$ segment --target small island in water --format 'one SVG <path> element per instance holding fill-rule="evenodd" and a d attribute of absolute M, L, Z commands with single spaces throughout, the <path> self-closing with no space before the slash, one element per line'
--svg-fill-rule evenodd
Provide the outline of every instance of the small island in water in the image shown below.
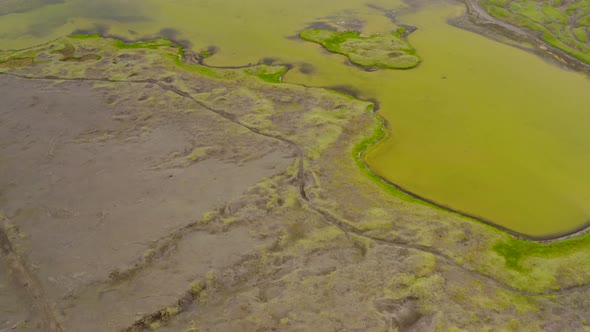
<path fill-rule="evenodd" d="M 385 34 L 379 34 L 366 37 L 360 36 L 359 32 L 352 31 L 342 32 L 314 29 L 302 31 L 299 35 L 302 39 L 320 44 L 330 52 L 346 55 L 352 63 L 366 68 L 401 69 L 409 69 L 415 67 L 420 63 L 420 59 L 416 54 L 415 49 L 402 37 L 405 33 L 405 28 L 399 28 L 396 32 Z"/>

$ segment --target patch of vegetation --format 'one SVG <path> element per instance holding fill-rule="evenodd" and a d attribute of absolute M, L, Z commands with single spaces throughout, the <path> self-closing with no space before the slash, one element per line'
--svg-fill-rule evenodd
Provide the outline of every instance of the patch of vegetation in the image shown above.
<path fill-rule="evenodd" d="M 99 60 L 103 58 L 100 55 L 91 53 L 89 54 L 85 54 L 81 56 L 75 56 L 76 50 L 74 46 L 70 44 L 66 44 L 63 48 L 50 52 L 53 54 L 58 54 L 62 55 L 62 59 L 59 61 L 72 61 L 81 62 L 95 60 Z"/>
<path fill-rule="evenodd" d="M 251 67 L 244 70 L 245 73 L 256 76 L 263 80 L 267 82 L 274 83 L 280 83 L 283 76 L 286 73 L 287 69 L 285 66 L 271 66 L 261 65 L 259 66 Z"/>
<path fill-rule="evenodd" d="M 528 269 L 521 264 L 526 258 L 533 257 L 550 258 L 554 257 L 565 256 L 571 253 L 578 251 L 583 247 L 587 247 L 590 243 L 590 233 L 581 237 L 569 239 L 557 242 L 552 242 L 547 244 L 516 239 L 511 237 L 506 241 L 500 241 L 494 245 L 493 250 L 505 259 L 506 267 L 521 272 L 526 272 Z"/>
<path fill-rule="evenodd" d="M 305 152 L 306 156 L 314 160 L 318 159 L 325 150 L 338 139 L 342 133 L 342 126 L 346 121 L 346 110 L 341 110 L 329 113 L 324 112 L 320 110 L 313 110 L 306 113 L 303 118 L 310 126 L 314 126 L 320 129 L 315 139 L 316 144 L 308 148 Z"/>
<path fill-rule="evenodd" d="M 331 52 L 342 54 L 347 56 L 351 62 L 360 66 L 370 68 L 399 69 L 407 69 L 415 67 L 420 63 L 420 59 L 415 53 L 415 49 L 402 37 L 406 29 L 400 28 L 395 32 L 387 34 L 379 34 L 366 37 L 360 36 L 359 32 L 338 32 L 330 30 L 324 30 L 314 29 L 302 31 L 299 35 L 302 39 L 320 44 Z"/>
<path fill-rule="evenodd" d="M 167 54 L 174 62 L 177 66 L 186 71 L 193 72 L 209 77 L 214 78 L 222 78 L 216 69 L 197 64 L 188 64 L 183 61 L 182 58 L 183 53 L 178 53 L 174 54 Z"/>
<path fill-rule="evenodd" d="M 316 229 L 305 237 L 298 240 L 295 244 L 296 250 L 306 252 L 312 252 L 320 249 L 324 250 L 325 249 L 331 248 L 337 245 L 339 239 L 344 236 L 341 230 L 334 226 L 327 226 L 319 229 Z M 285 237 L 283 247 L 287 242 L 289 238 Z"/>
<path fill-rule="evenodd" d="M 186 54 L 185 50 L 183 49 L 185 48 L 180 45 L 178 45 L 177 48 L 178 52 L 178 56 L 183 59 Z"/>
<path fill-rule="evenodd" d="M 186 158 L 191 161 L 195 162 L 203 159 L 210 152 L 211 148 L 209 147 L 197 147 L 192 150 L 192 151 Z"/>
<path fill-rule="evenodd" d="M 65 44 L 63 48 L 50 52 L 53 54 L 59 54 L 63 56 L 63 58 L 73 57 L 75 53 L 75 49 L 73 45 L 71 44 Z"/>
<path fill-rule="evenodd" d="M 205 290 L 205 284 L 203 283 L 199 280 L 194 280 L 190 285 L 192 294 L 197 295 L 198 295 Z"/>
<path fill-rule="evenodd" d="M 586 0 L 561 1 L 551 0 L 534 1 L 530 0 L 516 0 L 512 1 L 498 0 L 479 0 L 480 4 L 492 16 L 518 26 L 540 33 L 540 38 L 548 44 L 590 65 L 590 44 L 589 40 L 590 14 L 590 1 Z"/>
<path fill-rule="evenodd" d="M 209 50 L 203 50 L 198 53 L 198 55 L 202 58 L 207 58 L 212 56 L 213 54 L 213 52 Z"/>
<path fill-rule="evenodd" d="M 173 42 L 165 38 L 159 38 L 154 40 L 148 41 L 139 41 L 131 43 L 127 43 L 123 41 L 119 40 L 115 40 L 115 46 L 120 49 L 134 49 L 143 48 L 152 49 L 156 49 L 163 46 L 173 46 L 174 44 Z"/>

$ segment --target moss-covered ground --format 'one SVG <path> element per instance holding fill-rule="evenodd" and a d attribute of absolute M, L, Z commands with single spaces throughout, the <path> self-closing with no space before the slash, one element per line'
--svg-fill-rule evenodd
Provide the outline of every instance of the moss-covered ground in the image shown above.
<path fill-rule="evenodd" d="M 540 38 L 549 45 L 561 50 L 585 63 L 590 64 L 590 0 L 575 0 L 571 1 L 559 0 L 544 0 L 540 1 L 522 0 L 479 0 L 480 3 L 490 15 L 514 25 L 539 33 Z"/>
<path fill-rule="evenodd" d="M 329 51 L 347 56 L 351 62 L 360 66 L 370 68 L 399 69 L 408 69 L 416 66 L 421 62 L 415 50 L 403 37 L 405 29 L 400 27 L 397 31 L 387 34 L 381 34 L 364 37 L 357 32 L 352 31 L 342 32 L 327 30 L 314 29 L 302 31 L 299 35 L 302 39 L 320 44 Z"/>
<path fill-rule="evenodd" d="M 286 70 L 284 66 L 257 65 L 238 69 L 223 69 L 187 64 L 177 46 L 165 40 L 127 44 L 110 38 L 64 38 L 29 49 L 0 53 L 0 79 L 10 78 L 55 84 L 89 82 L 123 111 L 116 118 L 142 134 L 156 131 L 162 124 L 156 120 L 173 111 L 184 116 L 182 123 L 205 112 L 216 118 L 213 122 L 196 122 L 196 127 L 178 127 L 197 133 L 218 122 L 235 126 L 218 134 L 233 145 L 210 146 L 198 141 L 182 153 L 161 161 L 157 167 L 169 170 L 187 170 L 211 158 L 222 158 L 227 163 L 245 163 L 262 144 L 245 138 L 246 134 L 277 142 L 268 149 L 286 150 L 296 162 L 286 169 L 257 183 L 236 199 L 221 201 L 218 208 L 197 216 L 141 244 L 136 260 L 111 272 L 110 279 L 92 281 L 49 299 L 62 312 L 54 320 L 74 330 L 94 326 L 132 331 L 152 328 L 173 331 L 220 330 L 305 330 L 312 326 L 317 330 L 513 330 L 584 330 L 590 303 L 590 236 L 547 244 L 520 240 L 491 227 L 423 203 L 396 190 L 368 171 L 360 156 L 365 149 L 385 136 L 382 123 L 372 112 L 373 104 L 323 89 L 276 83 Z M 7 219 L 2 221 L 2 230 L 13 243 L 34 243 L 37 239 L 22 234 L 22 230 Z M 88 132 L 79 142 L 127 142 L 118 132 Z M 136 308 L 149 300 L 158 306 L 138 317 Z M 85 61 L 62 61 L 65 48 L 69 57 L 81 58 L 88 54 L 98 55 Z"/>

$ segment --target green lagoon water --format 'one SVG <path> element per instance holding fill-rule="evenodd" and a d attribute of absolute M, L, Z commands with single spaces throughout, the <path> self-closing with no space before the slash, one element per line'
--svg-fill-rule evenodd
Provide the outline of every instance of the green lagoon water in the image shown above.
<path fill-rule="evenodd" d="M 67 0 L 63 2 L 38 0 L 25 7 L 17 1 L 0 2 L 0 49 L 23 48 L 48 41 L 81 29 L 99 30 L 129 38 L 164 35 L 188 41 L 196 52 L 213 44 L 220 51 L 206 62 L 212 65 L 242 65 L 270 57 L 296 66 L 285 77 L 286 82 L 325 87 L 346 86 L 358 91 L 361 98 L 374 98 L 380 102 L 380 112 L 389 122 L 389 136 L 366 153 L 366 160 L 375 172 L 409 191 L 434 202 L 490 221 L 517 232 L 538 237 L 566 233 L 584 226 L 590 218 L 590 80 L 580 74 L 566 71 L 527 52 L 449 25 L 446 20 L 464 14 L 464 6 L 456 2 L 433 1 L 418 8 L 412 8 L 397 0 L 388 1 L 378 0 L 369 3 L 395 13 L 398 22 L 419 27 L 409 38 L 424 62 L 417 68 L 405 71 L 386 70 L 366 72 L 349 65 L 344 56 L 326 53 L 319 45 L 296 39 L 297 33 L 314 22 L 330 22 L 346 28 L 358 29 L 365 35 L 390 31 L 396 27 L 383 12 L 361 0 L 250 0 L 107 0 L 101 1 Z M 298 69 L 315 68 L 312 72 Z"/>

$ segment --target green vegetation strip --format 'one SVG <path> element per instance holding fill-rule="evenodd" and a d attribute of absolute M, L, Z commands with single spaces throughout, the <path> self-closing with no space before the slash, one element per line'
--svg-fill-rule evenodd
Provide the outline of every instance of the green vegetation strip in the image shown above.
<path fill-rule="evenodd" d="M 126 43 L 120 40 L 116 40 L 115 46 L 120 49 L 136 49 L 140 48 L 155 49 L 162 46 L 173 46 L 174 44 L 173 42 L 165 38 L 160 38 L 153 40 L 145 41 L 141 41 L 130 43 Z"/>
<path fill-rule="evenodd" d="M 522 272 L 529 270 L 521 264 L 527 258 L 531 257 L 554 258 L 565 256 L 580 250 L 582 248 L 587 248 L 590 244 L 590 234 L 586 234 L 580 237 L 554 242 L 544 244 L 544 243 L 533 242 L 514 238 L 509 238 L 509 240 L 496 243 L 493 248 L 494 251 L 505 259 L 506 267 Z"/>
<path fill-rule="evenodd" d="M 328 30 L 321 30 L 317 29 L 305 30 L 299 34 L 302 39 L 320 44 L 330 52 L 342 54 L 347 56 L 351 62 L 360 66 L 370 68 L 399 69 L 407 69 L 415 67 L 420 63 L 420 59 L 415 53 L 415 49 L 402 37 L 406 29 L 400 28 L 395 33 L 373 35 L 369 37 L 363 37 L 357 32 L 339 32 Z"/>

